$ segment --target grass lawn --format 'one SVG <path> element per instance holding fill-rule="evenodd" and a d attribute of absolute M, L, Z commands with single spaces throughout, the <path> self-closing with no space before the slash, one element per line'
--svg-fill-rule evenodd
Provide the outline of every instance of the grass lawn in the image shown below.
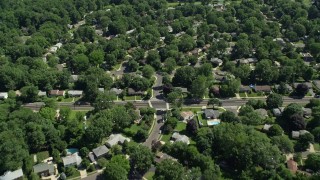
<path fill-rule="evenodd" d="M 44 151 L 40 152 L 36 154 L 37 156 L 37 162 L 41 162 L 45 159 L 49 158 L 49 152 L 47 151 Z"/>
<path fill-rule="evenodd" d="M 124 100 L 135 100 L 135 96 L 126 96 L 125 95 Z"/>
<path fill-rule="evenodd" d="M 118 65 L 113 66 L 113 70 L 118 70 L 121 66 L 121 64 L 116 64 Z"/>
<path fill-rule="evenodd" d="M 264 95 L 261 95 L 257 94 L 259 93 L 250 92 L 252 93 L 247 93 L 248 97 L 260 97 Z"/>
<path fill-rule="evenodd" d="M 247 97 L 245 93 L 239 93 L 240 97 Z"/>
<path fill-rule="evenodd" d="M 145 179 L 149 180 L 153 180 L 153 175 L 154 177 L 155 172 L 147 172 L 144 176 Z"/>
<path fill-rule="evenodd" d="M 137 98 L 134 100 L 142 100 L 142 97 L 140 96 L 134 96 Z"/>
<path fill-rule="evenodd" d="M 62 98 L 60 102 L 72 102 L 73 100 L 73 98 L 71 97 L 67 98 Z"/>
<path fill-rule="evenodd" d="M 203 119 L 202 114 L 203 113 L 198 113 L 197 115 L 198 121 L 199 121 L 204 125 L 202 126 L 207 126 L 207 120 Z"/>
<path fill-rule="evenodd" d="M 76 118 L 76 114 L 79 113 L 81 113 L 84 117 L 87 112 L 88 111 L 76 111 L 72 110 L 69 117 L 71 119 L 75 119 Z"/>
<path fill-rule="evenodd" d="M 185 130 L 186 128 L 186 123 L 180 122 L 178 122 L 176 127 L 175 130 L 176 131 L 180 132 L 181 131 Z"/>
<path fill-rule="evenodd" d="M 135 134 L 136 134 L 139 129 L 141 129 L 141 127 L 136 124 L 134 124 L 130 126 L 132 127 L 128 128 L 129 130 L 130 131 Z"/>
<path fill-rule="evenodd" d="M 79 171 L 76 171 L 77 172 L 72 175 L 72 176 L 67 177 L 67 179 L 73 179 L 73 178 L 79 177 L 79 179 L 82 179 L 80 178 L 80 172 Z M 78 178 L 77 179 L 78 179 Z"/>
<path fill-rule="evenodd" d="M 171 142 L 170 141 L 170 137 L 171 139 L 172 134 L 163 134 L 161 138 L 161 141 L 163 141 L 167 143 Z"/>
<path fill-rule="evenodd" d="M 171 2 L 173 3 L 168 3 L 169 8 L 170 7 L 174 7 L 179 5 L 179 2 Z"/>
<path fill-rule="evenodd" d="M 196 113 L 197 111 L 201 111 L 202 110 L 201 107 L 194 107 L 196 108 L 188 107 L 185 107 L 181 108 L 181 111 L 190 111 Z"/>

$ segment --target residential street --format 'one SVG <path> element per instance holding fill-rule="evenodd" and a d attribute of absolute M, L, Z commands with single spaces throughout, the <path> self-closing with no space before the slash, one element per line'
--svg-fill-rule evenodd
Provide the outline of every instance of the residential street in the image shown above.
<path fill-rule="evenodd" d="M 240 106 L 246 103 L 249 99 L 249 98 L 245 99 L 241 99 L 231 98 L 229 99 L 220 99 L 222 106 Z M 71 102 L 59 102 L 58 104 L 61 108 L 61 106 L 65 106 L 69 107 L 73 110 L 92 110 L 93 108 L 92 106 L 88 104 L 84 105 L 76 105 L 75 103 Z M 288 97 L 284 97 L 283 99 L 284 105 L 287 105 L 291 103 L 306 104 L 307 104 L 312 97 L 306 97 L 302 99 L 296 99 Z M 148 101 L 115 101 L 117 102 L 113 102 L 118 105 L 122 105 L 128 102 L 132 102 L 137 108 L 144 107 L 149 107 Z M 150 101 L 155 109 L 162 110 L 166 109 L 166 103 L 164 100 L 152 99 Z M 208 102 L 208 98 L 198 103 L 189 101 L 190 102 L 185 102 L 184 106 L 191 107 L 197 107 L 206 106 Z M 33 110 L 38 110 L 45 104 L 42 102 L 38 102 L 34 103 L 30 103 L 24 104 L 24 106 Z M 264 100 L 267 98 L 262 97 L 260 98 L 253 98 L 255 99 L 259 99 Z"/>
<path fill-rule="evenodd" d="M 163 124 L 162 120 L 162 116 L 163 112 L 159 111 L 157 113 L 155 125 L 154 126 L 151 133 L 150 134 L 148 138 L 144 143 L 144 145 L 150 148 L 151 148 L 152 142 L 154 140 L 158 140 L 158 138 L 159 138 L 161 134 L 160 135 L 160 130 Z"/>

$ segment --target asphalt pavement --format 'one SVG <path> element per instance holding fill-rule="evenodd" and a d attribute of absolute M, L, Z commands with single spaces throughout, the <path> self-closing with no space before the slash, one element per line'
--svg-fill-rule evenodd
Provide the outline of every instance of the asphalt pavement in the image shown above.
<path fill-rule="evenodd" d="M 160 135 L 161 128 L 163 125 L 164 124 L 162 120 L 162 116 L 163 112 L 160 111 L 160 113 L 158 110 L 157 114 L 155 124 L 152 130 L 152 131 L 147 139 L 143 144 L 149 148 L 151 148 L 152 142 L 153 140 L 157 141 L 159 138 L 161 134 Z"/>

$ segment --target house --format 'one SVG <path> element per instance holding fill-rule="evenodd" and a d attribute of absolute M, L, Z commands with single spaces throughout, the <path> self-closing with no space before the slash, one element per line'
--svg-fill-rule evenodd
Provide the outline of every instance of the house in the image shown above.
<path fill-rule="evenodd" d="M 173 137 L 171 137 L 174 142 L 182 142 L 188 144 L 190 144 L 189 138 L 185 135 L 182 135 L 176 132 L 174 132 L 172 136 Z"/>
<path fill-rule="evenodd" d="M 48 94 L 44 91 L 39 91 L 38 94 L 38 96 L 46 96 Z"/>
<path fill-rule="evenodd" d="M 23 178 L 23 173 L 22 169 L 20 169 L 13 171 L 9 171 L 5 172 L 1 177 L 0 175 L 0 180 L 20 180 L 20 179 L 22 180 Z"/>
<path fill-rule="evenodd" d="M 83 91 L 81 90 L 69 90 L 68 93 L 69 96 L 72 97 L 81 97 L 83 93 Z"/>
<path fill-rule="evenodd" d="M 43 163 L 39 163 L 41 164 L 34 165 L 33 168 L 34 173 L 35 173 L 42 177 L 50 176 L 55 174 L 55 168 L 53 164 Z"/>
<path fill-rule="evenodd" d="M 194 113 L 190 111 L 184 111 L 180 113 L 181 118 L 183 121 L 187 121 L 193 119 L 194 115 Z"/>
<path fill-rule="evenodd" d="M 204 112 L 205 118 L 208 119 L 213 119 L 217 118 L 216 114 L 215 114 L 214 110 L 210 109 L 205 109 Z"/>
<path fill-rule="evenodd" d="M 302 53 L 301 51 L 300 55 L 302 56 L 303 60 L 308 62 L 313 61 L 313 56 L 309 53 Z"/>
<path fill-rule="evenodd" d="M 249 58 L 245 59 L 236 59 L 235 63 L 236 61 L 236 63 L 245 64 L 252 64 L 257 62 L 258 60 L 255 58 Z"/>
<path fill-rule="evenodd" d="M 210 92 L 211 92 L 216 95 L 220 95 L 220 90 L 219 86 L 215 85 L 210 88 Z"/>
<path fill-rule="evenodd" d="M 128 95 L 131 96 L 139 96 L 140 94 L 140 96 L 145 94 L 145 92 L 143 91 L 137 91 L 131 88 L 128 88 Z"/>
<path fill-rule="evenodd" d="M 60 96 L 65 96 L 65 92 L 63 89 L 62 91 L 58 90 L 51 90 L 50 92 L 49 90 L 49 95 L 53 97 Z"/>
<path fill-rule="evenodd" d="M 264 124 L 263 130 L 267 132 L 268 130 L 269 132 L 269 130 L 273 125 L 268 124 Z"/>
<path fill-rule="evenodd" d="M 210 60 L 213 65 L 216 66 L 220 66 L 224 63 L 223 62 L 221 59 L 217 58 L 211 58 L 211 60 Z"/>
<path fill-rule="evenodd" d="M 293 173 L 296 173 L 297 169 L 298 171 L 298 166 L 297 162 L 296 162 L 292 159 L 291 159 L 287 161 L 287 165 L 288 169 Z"/>
<path fill-rule="evenodd" d="M 105 91 L 104 88 L 98 88 L 99 93 L 100 92 L 104 92 Z"/>
<path fill-rule="evenodd" d="M 312 109 L 310 108 L 303 108 L 303 116 L 307 118 L 310 117 L 312 113 Z"/>
<path fill-rule="evenodd" d="M 241 85 L 239 89 L 239 93 L 249 93 L 251 90 L 252 89 L 248 86 L 243 86 Z"/>
<path fill-rule="evenodd" d="M 107 146 L 110 147 L 111 147 L 117 144 L 123 144 L 125 140 L 126 141 L 130 142 L 130 139 L 123 136 L 124 135 L 118 134 L 113 134 L 111 135 L 110 135 L 109 139 L 106 143 Z"/>
<path fill-rule="evenodd" d="M 271 91 L 271 86 L 267 85 L 263 85 L 261 86 L 255 86 L 254 88 L 255 92 L 257 92 L 270 93 Z"/>
<path fill-rule="evenodd" d="M 307 133 L 311 133 L 306 130 L 301 130 L 299 131 L 292 131 L 292 135 L 291 133 L 292 138 L 297 139 L 299 139 L 300 136 L 306 134 Z"/>
<path fill-rule="evenodd" d="M 8 97 L 8 92 L 0 92 L 0 99 L 7 99 Z"/>
<path fill-rule="evenodd" d="M 64 157 L 62 157 L 62 159 L 64 167 L 77 166 L 79 166 L 81 164 L 82 160 L 82 158 L 77 154 L 79 153 L 74 153 L 74 154 Z"/>
<path fill-rule="evenodd" d="M 109 151 L 109 149 L 104 145 L 102 146 L 100 146 L 92 150 L 92 151 L 96 158 L 99 158 L 105 156 Z"/>
<path fill-rule="evenodd" d="M 69 82 L 73 83 L 78 81 L 79 77 L 79 75 L 71 75 L 69 79 Z"/>
<path fill-rule="evenodd" d="M 94 163 L 95 161 L 96 163 L 95 156 L 93 153 L 94 152 L 89 152 L 88 157 L 90 161 Z"/>
<path fill-rule="evenodd" d="M 116 95 L 120 95 L 123 91 L 123 90 L 115 88 L 112 88 L 110 91 L 115 93 Z"/>
<path fill-rule="evenodd" d="M 95 30 L 95 33 L 99 36 L 103 36 L 103 31 L 101 30 Z"/>
<path fill-rule="evenodd" d="M 273 109 L 272 110 L 272 111 L 274 115 L 274 116 L 278 117 L 282 115 L 282 112 L 280 108 L 275 108 Z"/>
<path fill-rule="evenodd" d="M 286 45 L 286 43 L 283 38 L 276 38 L 272 40 L 275 42 L 276 42 L 282 46 Z"/>
<path fill-rule="evenodd" d="M 268 113 L 267 110 L 261 108 L 259 109 L 254 110 L 262 117 L 268 117 Z"/>

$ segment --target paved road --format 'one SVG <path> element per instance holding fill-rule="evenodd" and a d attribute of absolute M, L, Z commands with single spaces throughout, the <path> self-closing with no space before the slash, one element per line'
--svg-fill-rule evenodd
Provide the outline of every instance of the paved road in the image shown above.
<path fill-rule="evenodd" d="M 155 84 L 153 86 L 153 96 L 152 100 L 158 99 L 159 100 L 163 100 L 164 98 L 162 92 L 162 83 L 163 77 L 158 71 L 155 75 L 157 79 L 156 80 Z"/>
<path fill-rule="evenodd" d="M 249 99 L 237 99 L 233 98 L 231 99 L 224 99 L 220 100 L 222 104 L 222 106 L 240 106 L 246 103 Z M 92 106 L 88 105 L 76 105 L 72 102 L 59 102 L 58 104 L 60 107 L 65 106 L 69 107 L 74 110 L 92 110 L 93 108 Z M 306 104 L 307 104 L 312 97 L 306 97 L 302 99 L 297 99 L 286 97 L 284 97 L 283 100 L 285 105 L 287 105 L 291 103 Z M 159 110 L 163 110 L 166 109 L 166 102 L 163 100 L 156 99 L 154 100 L 150 100 L 150 103 L 151 101 L 153 107 Z M 193 107 L 206 106 L 208 102 L 207 98 L 206 100 L 202 100 L 201 102 L 188 102 L 183 106 Z M 41 106 L 45 105 L 44 104 L 43 102 L 37 102 L 35 103 L 29 103 L 24 105 L 25 107 L 30 108 L 33 110 L 39 110 Z M 138 108 L 145 107 L 149 107 L 148 101 L 130 101 Z M 115 104 L 119 105 L 123 105 L 127 102 L 121 101 L 116 101 Z M 260 99 L 264 101 L 265 101 L 265 98 L 254 98 L 256 99 Z"/>
<path fill-rule="evenodd" d="M 151 133 L 150 134 L 148 138 L 143 144 L 148 147 L 151 148 L 152 142 L 154 140 L 158 140 L 158 139 L 160 136 L 160 132 L 162 125 L 163 127 L 162 116 L 163 112 L 159 111 L 157 113 L 155 125 L 154 126 Z"/>

